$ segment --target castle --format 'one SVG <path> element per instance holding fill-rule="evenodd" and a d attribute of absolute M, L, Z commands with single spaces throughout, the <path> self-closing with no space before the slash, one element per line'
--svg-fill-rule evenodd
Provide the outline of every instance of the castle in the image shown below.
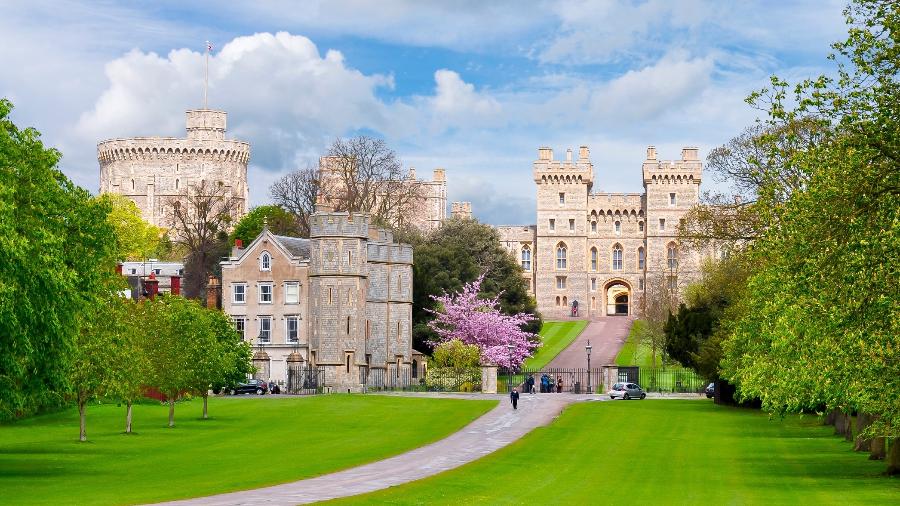
<path fill-rule="evenodd" d="M 370 225 L 370 215 L 330 211 L 321 208 L 311 216 L 309 239 L 275 235 L 266 228 L 246 249 L 239 243 L 230 258 L 221 262 L 223 311 L 231 316 L 239 332 L 257 347 L 254 361 L 259 379 L 289 382 L 291 363 L 324 370 L 324 385 L 337 391 L 359 391 L 367 386 L 408 384 L 424 375 L 424 360 L 411 349 L 412 313 L 412 275 L 413 253 L 411 245 L 395 243 L 390 232 Z"/>
<path fill-rule="evenodd" d="M 680 160 L 666 161 L 658 160 L 655 146 L 649 146 L 642 166 L 644 193 L 593 193 L 594 170 L 588 147 L 580 146 L 576 160 L 568 149 L 564 160 L 554 160 L 552 149 L 545 147 L 539 148 L 537 160 L 533 162 L 533 178 L 537 188 L 537 224 L 498 227 L 501 242 L 520 263 L 530 291 L 535 296 L 539 311 L 550 318 L 571 315 L 575 305 L 579 316 L 631 315 L 638 311 L 650 286 L 660 285 L 676 294 L 699 273 L 700 254 L 680 249 L 677 240 L 677 230 L 686 212 L 699 201 L 702 167 L 697 148 L 683 147 Z"/>
<path fill-rule="evenodd" d="M 205 181 L 209 184 L 220 184 L 237 202 L 233 217 L 234 223 L 248 212 L 249 198 L 247 179 L 247 169 L 251 149 L 247 142 L 225 139 L 226 115 L 224 111 L 201 109 L 186 111 L 187 138 L 157 137 L 138 137 L 106 140 L 98 143 L 97 154 L 100 167 L 100 192 L 122 194 L 135 202 L 145 221 L 163 228 L 170 228 L 169 209 L 172 203 L 183 198 L 191 187 Z"/>

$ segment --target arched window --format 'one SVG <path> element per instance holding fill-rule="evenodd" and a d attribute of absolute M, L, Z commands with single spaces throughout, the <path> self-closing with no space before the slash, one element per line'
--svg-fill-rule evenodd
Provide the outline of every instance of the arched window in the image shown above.
<path fill-rule="evenodd" d="M 596 233 L 597 231 L 597 223 L 596 221 L 592 221 L 591 224 L 591 232 Z"/>
<path fill-rule="evenodd" d="M 521 253 L 521 263 L 523 270 L 527 271 L 531 271 L 531 251 L 529 245 L 523 245 Z"/>
<path fill-rule="evenodd" d="M 555 300 L 556 304 L 556 306 L 560 306 L 561 302 L 561 300 L 560 296 L 557 296 Z"/>
<path fill-rule="evenodd" d="M 667 257 L 668 267 L 671 271 L 677 269 L 678 264 L 677 253 L 677 249 L 675 243 L 669 243 Z"/>
<path fill-rule="evenodd" d="M 590 251 L 590 256 L 591 270 L 593 271 L 597 271 L 598 259 L 598 253 L 597 249 L 592 247 Z"/>
<path fill-rule="evenodd" d="M 623 269 L 622 249 L 621 245 L 617 244 L 613 246 L 612 257 L 612 269 L 616 271 Z"/>
<path fill-rule="evenodd" d="M 616 234 L 620 234 L 621 232 L 621 223 L 620 221 L 616 221 L 614 225 L 614 229 Z"/>
<path fill-rule="evenodd" d="M 643 247 L 639 247 L 638 250 L 638 266 L 639 270 L 644 270 L 645 268 L 645 251 Z"/>
<path fill-rule="evenodd" d="M 260 270 L 267 271 L 271 270 L 271 255 L 267 252 L 263 252 L 260 258 Z"/>
<path fill-rule="evenodd" d="M 645 222 L 641 221 L 639 223 L 639 231 L 642 232 L 644 231 L 644 223 Z"/>
<path fill-rule="evenodd" d="M 563 296 L 562 301 L 562 305 L 566 307 L 568 307 L 568 303 L 567 296 Z"/>
<path fill-rule="evenodd" d="M 411 365 L 411 377 L 413 378 L 417 378 L 418 376 L 418 363 L 416 359 L 413 359 Z"/>
<path fill-rule="evenodd" d="M 567 249 L 565 243 L 560 243 L 557 245 L 556 256 L 556 264 L 557 270 L 563 270 L 567 269 Z"/>

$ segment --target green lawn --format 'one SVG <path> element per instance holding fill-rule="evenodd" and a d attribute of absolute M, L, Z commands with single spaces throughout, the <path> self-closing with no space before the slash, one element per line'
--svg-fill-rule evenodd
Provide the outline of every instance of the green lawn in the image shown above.
<path fill-rule="evenodd" d="M 525 361 L 524 368 L 531 369 L 539 369 L 544 367 L 563 350 L 576 339 L 588 324 L 588 320 L 574 320 L 557 322 L 549 321 L 544 323 L 539 333 L 543 344 L 534 355 Z"/>
<path fill-rule="evenodd" d="M 616 365 L 625 366 L 629 366 L 652 367 L 652 352 L 650 348 L 639 341 L 640 334 L 647 323 L 641 320 L 635 320 L 632 326 L 627 339 L 616 358 Z M 657 349 L 657 366 L 661 366 L 661 351 Z"/>
<path fill-rule="evenodd" d="M 772 419 L 760 411 L 716 406 L 710 401 L 649 400 L 625 402 L 588 402 L 571 406 L 552 425 L 538 429 L 512 445 L 472 463 L 425 480 L 341 501 L 346 503 L 439 504 L 883 504 L 900 504 L 900 479 L 880 476 L 885 463 L 867 460 L 867 454 L 852 452 L 850 444 L 831 434 L 834 428 L 821 426 L 818 417 Z"/>
<path fill-rule="evenodd" d="M 253 397 L 210 399 L 210 420 L 199 420 L 203 402 L 197 400 L 176 406 L 176 429 L 166 429 L 167 408 L 153 403 L 134 407 L 134 436 L 123 435 L 124 408 L 113 405 L 91 406 L 88 411 L 88 443 L 79 443 L 77 410 L 35 417 L 0 427 L 0 503 L 31 504 L 127 504 L 184 498 L 258 487 L 305 478 L 377 460 L 409 450 L 445 437 L 494 407 L 497 401 L 415 398 L 369 395 L 333 395 L 303 398 Z"/>

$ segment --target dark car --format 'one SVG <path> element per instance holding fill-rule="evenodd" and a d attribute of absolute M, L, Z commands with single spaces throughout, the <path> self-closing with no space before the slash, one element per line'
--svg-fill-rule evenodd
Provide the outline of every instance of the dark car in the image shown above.
<path fill-rule="evenodd" d="M 239 383 L 228 390 L 231 395 L 254 393 L 258 395 L 263 395 L 268 393 L 268 385 L 265 381 L 254 379 L 250 379 L 243 383 Z"/>
<path fill-rule="evenodd" d="M 705 389 L 705 393 L 707 398 L 711 398 L 714 397 L 715 393 L 715 383 L 710 383 Z"/>

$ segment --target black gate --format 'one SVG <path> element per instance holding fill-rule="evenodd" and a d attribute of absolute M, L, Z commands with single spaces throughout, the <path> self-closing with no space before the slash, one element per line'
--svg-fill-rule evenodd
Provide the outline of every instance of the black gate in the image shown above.
<path fill-rule="evenodd" d="M 532 388 L 535 393 L 573 393 L 577 394 L 590 393 L 596 393 L 598 388 L 602 388 L 602 380 L 601 369 L 584 369 L 549 368 L 535 370 L 525 369 L 511 374 L 507 372 L 505 376 L 499 376 L 501 380 L 511 378 L 511 383 L 507 380 L 507 392 L 513 388 L 519 388 L 521 392 L 527 392 Z"/>
<path fill-rule="evenodd" d="M 636 366 L 618 366 L 618 371 L 617 382 L 624 382 L 639 383 L 640 375 L 640 367 Z"/>
<path fill-rule="evenodd" d="M 312 395 L 322 393 L 325 379 L 325 370 L 324 366 L 317 366 L 301 365 L 298 362 L 296 366 L 292 364 L 288 367 L 287 383 L 286 387 L 287 391 L 286 393 L 298 395 Z"/>

